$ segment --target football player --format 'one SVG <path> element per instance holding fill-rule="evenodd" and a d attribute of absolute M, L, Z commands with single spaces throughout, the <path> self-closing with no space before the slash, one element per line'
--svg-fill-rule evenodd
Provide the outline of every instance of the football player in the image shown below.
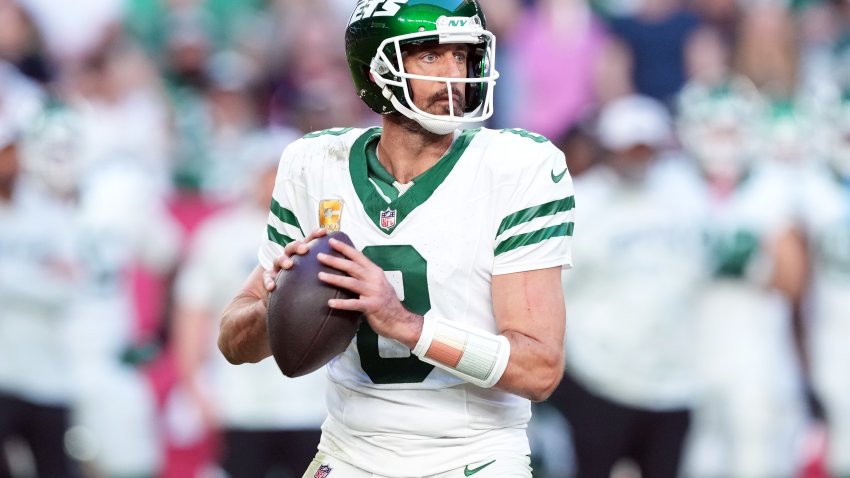
<path fill-rule="evenodd" d="M 564 296 L 570 305 L 570 323 L 566 341 L 566 375 L 553 400 L 569 421 L 575 452 L 576 476 L 584 478 L 608 478 L 619 460 L 631 457 L 643 477 L 677 477 L 694 394 L 691 353 L 694 301 L 706 273 L 701 228 L 704 212 L 697 174 L 669 150 L 672 136 L 669 114 L 661 103 L 644 95 L 628 95 L 607 103 L 600 112 L 596 132 L 605 156 L 575 180 L 576 193 L 584 202 L 576 217 L 585 233 L 576 238 L 574 248 L 583 260 L 564 274 L 570 280 Z"/>
<path fill-rule="evenodd" d="M 563 155 L 545 137 L 520 129 L 459 129 L 488 119 L 493 109 L 495 38 L 486 28 L 483 11 L 477 0 L 362 0 L 357 3 L 346 30 L 346 51 L 357 94 L 382 117 L 383 128 L 336 128 L 309 134 L 283 151 L 267 227 L 268 240 L 259 253 L 260 263 L 223 315 L 219 347 L 231 363 L 256 362 L 271 355 L 265 324 L 266 305 L 276 272 L 292 266 L 291 255 L 307 253 L 309 241 L 326 233 L 319 229 L 319 206 L 340 211 L 324 221 L 324 228 L 346 232 L 357 247 L 330 242 L 345 258 L 319 255 L 319 260 L 348 274 L 337 278 L 320 273 L 322 281 L 352 290 L 359 298 L 329 301 L 331 308 L 361 311 L 366 319 L 347 350 L 329 362 L 328 415 L 317 454 L 304 477 L 438 476 L 531 477 L 525 428 L 530 416 L 530 400 L 545 400 L 562 378 L 565 313 L 560 271 L 571 264 L 574 197 Z"/>
<path fill-rule="evenodd" d="M 70 424 L 73 386 L 67 375 L 68 348 L 64 340 L 71 300 L 76 292 L 75 283 L 78 262 L 72 246 L 69 215 L 58 199 L 22 170 L 20 125 L 12 119 L 9 111 L 0 107 L 0 476 L 14 476 L 3 450 L 12 439 L 20 439 L 32 455 L 35 475 L 62 478 L 78 476 L 80 472 L 67 454 L 63 440 Z M 21 94 L 20 90 L 10 90 L 17 94 Z"/>
<path fill-rule="evenodd" d="M 811 254 L 812 282 L 808 296 L 810 365 L 813 387 L 824 408 L 827 421 L 827 465 L 832 476 L 850 476 L 850 400 L 850 383 L 845 379 L 846 364 L 850 363 L 850 349 L 846 346 L 850 337 L 850 321 L 847 314 L 850 309 L 850 196 L 850 94 L 845 92 L 842 99 L 837 97 L 832 104 L 840 106 L 829 109 L 828 122 L 821 123 L 821 129 L 829 134 L 824 143 L 828 145 L 826 161 L 816 162 L 802 178 L 801 196 L 798 215 L 805 228 Z"/>
<path fill-rule="evenodd" d="M 180 250 L 182 231 L 165 206 L 163 196 L 144 169 L 130 158 L 114 152 L 89 163 L 83 159 L 93 137 L 87 136 L 75 110 L 57 106 L 34 120 L 25 140 L 24 166 L 57 194 L 63 197 L 72 223 L 65 235 L 72 236 L 81 266 L 75 294 L 72 301 L 67 332 L 69 356 L 63 365 L 73 387 L 72 428 L 68 435 L 69 450 L 99 473 L 112 477 L 152 476 L 159 467 L 161 456 L 155 397 L 141 366 L 144 356 L 136 346 L 136 312 L 133 294 L 132 271 L 139 266 L 162 278 L 169 273 L 176 263 Z"/>
<path fill-rule="evenodd" d="M 733 476 L 738 477 L 793 476 L 799 462 L 798 444 L 802 431 L 804 412 L 791 316 L 793 304 L 799 300 L 805 281 L 805 251 L 798 231 L 793 226 L 793 212 L 788 175 L 765 157 L 765 152 L 755 140 L 763 103 L 754 86 L 744 78 L 735 78 L 711 87 L 695 82 L 688 85 L 681 94 L 680 136 L 686 149 L 702 170 L 709 213 L 706 229 L 713 276 L 700 295 L 697 311 L 697 366 L 701 394 L 696 409 L 687 476 Z"/>

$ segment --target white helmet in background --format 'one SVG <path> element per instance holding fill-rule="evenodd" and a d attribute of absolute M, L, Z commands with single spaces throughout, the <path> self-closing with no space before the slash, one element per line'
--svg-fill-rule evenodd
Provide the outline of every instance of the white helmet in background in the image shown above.
<path fill-rule="evenodd" d="M 57 194 L 65 196 L 75 192 L 79 185 L 83 171 L 82 142 L 79 118 L 69 109 L 53 108 L 46 110 L 34 120 L 30 128 L 25 132 L 22 144 L 22 164 L 24 169 L 40 180 Z"/>
<path fill-rule="evenodd" d="M 708 86 L 697 83 L 692 83 L 685 86 L 678 97 L 679 117 L 677 126 L 682 146 L 698 163 L 708 176 L 738 177 L 746 172 L 759 155 L 758 125 L 763 109 L 763 102 L 756 88 L 746 78 L 737 78 L 718 86 Z"/>
<path fill-rule="evenodd" d="M 812 116 L 812 112 L 806 109 L 805 105 L 797 101 L 779 101 L 771 104 L 769 112 L 761 123 L 761 131 L 760 136 L 765 157 L 776 164 L 794 168 L 802 166 L 818 154 L 818 139 L 814 134 L 813 122 L 816 118 Z"/>
<path fill-rule="evenodd" d="M 601 109 L 598 120 L 596 132 L 600 145 L 610 151 L 624 151 L 636 146 L 644 146 L 657 150 L 663 149 L 671 143 L 672 135 L 671 118 L 665 106 L 658 101 L 650 97 L 639 95 L 628 95 L 614 100 L 607 104 Z"/>

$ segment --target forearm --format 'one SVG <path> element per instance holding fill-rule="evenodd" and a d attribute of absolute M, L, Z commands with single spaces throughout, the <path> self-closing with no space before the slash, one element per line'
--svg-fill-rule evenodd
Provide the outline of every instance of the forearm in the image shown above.
<path fill-rule="evenodd" d="M 506 331 L 501 334 L 494 334 L 484 330 L 454 322 L 429 317 L 423 321 L 421 336 L 412 350 L 419 358 L 469 382 L 485 388 L 494 387 L 536 401 L 542 401 L 549 396 L 561 380 L 563 369 L 563 354 L 559 344 L 543 343 L 516 331 Z"/>
<path fill-rule="evenodd" d="M 773 256 L 774 268 L 771 280 L 771 285 L 785 295 L 792 304 L 796 304 L 802 299 L 808 280 L 808 272 L 809 267 L 805 244 L 798 230 L 791 229 L 777 239 L 770 249 Z"/>
<path fill-rule="evenodd" d="M 564 362 L 562 347 L 557 349 L 520 333 L 506 330 L 503 334 L 507 337 L 511 345 L 511 355 L 506 370 L 497 384 L 497 388 L 519 395 L 534 401 L 542 401 L 548 398 L 559 384 L 563 376 Z"/>
<path fill-rule="evenodd" d="M 212 318 L 210 314 L 200 308 L 185 306 L 179 303 L 175 308 L 174 319 L 172 325 L 172 334 L 174 347 L 176 368 L 179 380 L 189 386 L 193 386 L 198 374 L 207 358 L 211 330 Z"/>
<path fill-rule="evenodd" d="M 255 363 L 271 355 L 271 351 L 267 333 L 266 314 L 267 310 L 263 301 L 255 296 L 244 294 L 240 294 L 235 297 L 227 307 L 222 315 L 218 347 L 226 359 L 232 364 Z"/>

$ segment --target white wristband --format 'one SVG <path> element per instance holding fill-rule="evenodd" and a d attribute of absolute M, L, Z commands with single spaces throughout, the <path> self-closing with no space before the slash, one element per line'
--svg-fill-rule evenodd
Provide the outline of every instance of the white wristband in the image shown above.
<path fill-rule="evenodd" d="M 494 334 L 462 324 L 426 316 L 424 320 L 421 335 L 412 353 L 425 362 L 439 367 L 469 382 L 488 389 L 497 383 L 506 369 L 510 355 L 510 343 L 506 337 Z"/>
<path fill-rule="evenodd" d="M 430 347 L 434 336 L 436 324 L 436 319 L 431 316 L 425 315 L 423 318 L 423 325 L 419 340 L 417 342 L 411 353 L 416 356 L 421 358 L 427 351 Z"/>

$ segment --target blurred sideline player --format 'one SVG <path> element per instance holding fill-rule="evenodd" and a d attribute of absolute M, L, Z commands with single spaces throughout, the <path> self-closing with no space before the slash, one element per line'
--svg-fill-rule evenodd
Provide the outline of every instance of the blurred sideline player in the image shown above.
<path fill-rule="evenodd" d="M 706 229 L 713 276 L 700 295 L 698 307 L 698 341 L 696 346 L 700 395 L 691 436 L 688 476 L 753 478 L 775 476 L 794 476 L 800 461 L 799 445 L 804 422 L 802 391 L 791 320 L 792 305 L 800 299 L 805 280 L 805 249 L 793 225 L 789 175 L 765 159 L 755 138 L 762 102 L 754 86 L 742 77 L 713 86 L 691 82 L 680 95 L 680 133 L 684 146 L 702 170 L 710 213 Z"/>
<path fill-rule="evenodd" d="M 694 388 L 691 356 L 694 300 L 706 273 L 702 240 L 703 200 L 698 191 L 698 177 L 681 159 L 664 154 L 672 138 L 670 118 L 662 104 L 645 96 L 631 95 L 610 101 L 600 112 L 597 129 L 600 144 L 606 151 L 605 157 L 575 180 L 576 195 L 583 200 L 576 219 L 583 229 L 575 241 L 575 251 L 582 259 L 573 270 L 563 272 L 570 285 L 564 292 L 571 313 L 565 345 L 567 374 L 552 399 L 569 422 L 575 454 L 575 476 L 586 478 L 608 478 L 618 461 L 632 459 L 643 476 L 656 478 L 677 477 L 683 445 L 689 424 Z"/>
<path fill-rule="evenodd" d="M 65 196 L 74 213 L 74 237 L 82 268 L 78 294 L 74 297 L 68 331 L 71 356 L 67 365 L 74 388 L 73 428 L 69 438 L 77 457 L 86 462 L 97 473 L 116 478 L 153 476 L 161 465 L 161 451 L 154 396 L 135 354 L 130 353 L 135 341 L 136 312 L 129 272 L 139 263 L 154 273 L 165 274 L 174 266 L 179 253 L 180 229 L 166 210 L 158 187 L 133 158 L 105 151 L 104 156 L 86 157 L 93 147 L 85 141 L 78 115 L 71 109 L 57 108 L 48 111 L 35 124 L 27 140 L 27 161 L 29 166 L 55 190 Z"/>
<path fill-rule="evenodd" d="M 260 263 L 224 314 L 219 347 L 231 363 L 256 362 L 271 354 L 265 323 L 266 302 L 277 270 L 291 267 L 290 255 L 306 253 L 309 240 L 321 235 L 319 213 L 327 210 L 325 226 L 348 233 L 357 248 L 330 241 L 345 259 L 319 255 L 321 262 L 346 272 L 349 277 L 320 274 L 320 280 L 355 291 L 359 299 L 330 301 L 330 307 L 362 311 L 366 319 L 348 349 L 329 363 L 328 419 L 324 422 L 319 451 L 304 477 L 531 477 L 525 429 L 530 415 L 529 399 L 544 400 L 562 379 L 565 317 L 560 270 L 571 263 L 573 188 L 562 153 L 543 137 L 524 130 L 457 129 L 489 118 L 494 84 L 494 37 L 487 31 L 480 5 L 475 0 L 430 0 L 411 2 L 363 0 L 357 3 L 346 31 L 346 50 L 357 93 L 374 111 L 383 114 L 383 129 L 336 128 L 311 134 L 291 144 L 283 154 L 269 216 L 268 239 L 260 251 Z"/>
<path fill-rule="evenodd" d="M 70 219 L 60 201 L 21 169 L 21 132 L 10 112 L 3 110 L 0 102 L 0 477 L 12 477 L 13 470 L 4 450 L 10 439 L 19 439 L 25 443 L 31 455 L 37 476 L 63 478 L 79 476 L 79 471 L 65 451 L 64 438 L 70 422 L 72 386 L 67 374 L 68 353 L 64 335 L 70 302 L 75 292 L 75 257 L 73 252 Z"/>
<path fill-rule="evenodd" d="M 294 380 L 283 377 L 273 359 L 242 367 L 236 367 L 228 363 L 215 347 L 218 339 L 218 320 L 228 301 L 240 288 L 244 279 L 256 265 L 256 255 L 267 218 L 280 151 L 293 137 L 282 133 L 267 133 L 252 140 L 256 147 L 247 148 L 253 157 L 243 198 L 234 206 L 216 214 L 205 221 L 197 232 L 176 283 L 174 331 L 173 338 L 181 384 L 172 397 L 166 414 L 185 428 L 180 435 L 221 431 L 224 435 L 219 462 L 228 476 L 240 478 L 289 477 L 299 476 L 315 454 L 320 434 L 320 426 L 327 414 L 324 402 L 325 380 L 323 370 Z M 193 415 L 200 423 L 190 423 Z M 204 429 L 193 431 L 198 425 Z"/>
<path fill-rule="evenodd" d="M 827 147 L 825 160 L 813 162 L 803 177 L 798 215 L 806 233 L 811 253 L 812 281 L 807 300 L 811 376 L 815 391 L 824 408 L 827 422 L 827 465 L 831 476 L 838 478 L 850 477 L 850 382 L 847 378 L 847 366 L 850 362 L 850 282 L 850 106 L 849 95 L 845 92 L 842 99 L 836 98 L 829 110 L 828 122 L 822 123 L 823 131 L 829 135 L 823 139 Z"/>

